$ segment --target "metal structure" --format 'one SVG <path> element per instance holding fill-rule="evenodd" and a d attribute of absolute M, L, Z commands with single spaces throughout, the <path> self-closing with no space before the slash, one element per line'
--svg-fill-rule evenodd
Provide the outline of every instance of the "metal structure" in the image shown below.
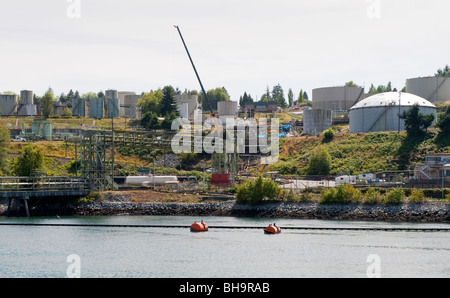
<path fill-rule="evenodd" d="M 441 103 L 445 102 L 450 101 L 450 77 L 435 76 L 433 77 L 423 77 L 408 79 L 406 81 L 406 92 L 422 97 L 433 103 Z"/>
<path fill-rule="evenodd" d="M 175 132 L 122 131 L 85 129 L 81 131 L 81 135 L 79 141 L 79 151 L 81 176 L 87 180 L 91 189 L 100 191 L 105 190 L 113 190 L 117 188 L 114 182 L 114 148 L 119 146 L 122 147 L 145 148 L 157 148 L 166 149 L 171 147 L 171 138 Z"/>
<path fill-rule="evenodd" d="M 437 110 L 435 106 L 425 99 L 412 94 L 400 92 L 388 92 L 374 95 L 363 100 L 351 108 L 350 113 L 350 133 L 361 133 L 383 131 L 399 131 L 404 130 L 404 120 L 400 119 L 398 115 L 410 109 L 415 104 L 419 104 L 420 113 L 425 115 L 432 114 L 435 116 L 435 123 L 437 118 Z"/>

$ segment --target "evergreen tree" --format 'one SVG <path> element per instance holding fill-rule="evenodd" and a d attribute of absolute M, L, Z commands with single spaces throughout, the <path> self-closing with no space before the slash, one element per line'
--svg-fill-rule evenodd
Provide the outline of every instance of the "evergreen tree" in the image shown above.
<path fill-rule="evenodd" d="M 298 105 L 300 105 L 304 103 L 304 94 L 302 89 L 301 88 L 298 98 Z"/>
<path fill-rule="evenodd" d="M 291 88 L 289 88 L 288 95 L 288 101 L 289 107 L 292 107 L 293 105 L 294 100 L 294 96 L 293 92 Z"/>
<path fill-rule="evenodd" d="M 44 118 L 48 118 L 53 115 L 54 111 L 54 107 L 53 104 L 56 100 L 53 94 L 53 92 L 50 87 L 49 89 L 44 95 L 41 99 L 40 97 L 41 110 Z"/>
<path fill-rule="evenodd" d="M 407 132 L 408 136 L 412 137 L 419 136 L 423 135 L 424 131 L 425 130 L 430 127 L 433 122 L 435 118 L 433 114 L 425 115 L 421 114 L 419 110 L 419 106 L 420 105 L 416 104 L 407 111 L 405 111 L 397 116 L 404 120 L 405 124 L 405 128 Z"/>
<path fill-rule="evenodd" d="M 171 86 L 165 86 L 162 90 L 163 95 L 159 107 L 160 115 L 164 115 L 169 114 L 173 112 L 178 113 L 175 97 L 175 89 Z"/>

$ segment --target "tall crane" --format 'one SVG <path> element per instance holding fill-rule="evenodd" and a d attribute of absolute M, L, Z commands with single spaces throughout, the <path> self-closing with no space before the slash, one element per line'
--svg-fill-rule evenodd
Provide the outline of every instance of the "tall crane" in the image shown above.
<path fill-rule="evenodd" d="M 193 61 L 186 44 L 182 35 L 180 29 L 178 25 L 174 25 L 178 32 L 182 41 L 188 56 L 193 68 L 201 88 L 202 92 L 203 95 L 209 106 L 210 112 L 210 116 L 212 117 L 217 130 L 220 132 L 220 129 L 217 122 L 217 119 L 214 112 L 211 104 L 206 93 L 198 73 Z"/>

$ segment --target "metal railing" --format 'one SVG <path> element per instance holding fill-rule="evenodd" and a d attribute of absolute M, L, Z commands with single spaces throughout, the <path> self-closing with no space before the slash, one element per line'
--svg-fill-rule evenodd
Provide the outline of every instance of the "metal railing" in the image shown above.
<path fill-rule="evenodd" d="M 89 185 L 85 179 L 78 177 L 58 177 L 41 176 L 37 177 L 0 177 L 0 192 L 27 191 L 84 191 L 89 189 Z"/>

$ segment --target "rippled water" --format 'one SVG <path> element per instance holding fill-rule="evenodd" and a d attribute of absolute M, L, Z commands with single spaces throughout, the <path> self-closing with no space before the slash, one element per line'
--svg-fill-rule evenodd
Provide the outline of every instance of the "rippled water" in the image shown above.
<path fill-rule="evenodd" d="M 32 218 L 0 218 L 0 222 L 20 222 L 54 224 L 151 225 L 185 225 L 187 228 L 97 227 L 0 226 L 0 277 L 66 277 L 67 270 L 73 263 L 66 258 L 73 254 L 79 256 L 80 277 L 187 277 L 248 278 L 287 277 L 291 278 L 312 277 L 367 277 L 367 269 L 374 263 L 368 262 L 368 255 L 379 255 L 379 270 L 381 277 L 450 277 L 450 232 L 331 231 L 315 230 L 284 230 L 278 235 L 265 235 L 262 229 L 212 229 L 205 233 L 190 233 L 188 226 L 195 221 L 204 220 L 211 226 L 265 226 L 273 220 L 247 218 L 217 217 L 195 218 L 191 217 L 133 216 L 96 217 Z M 356 222 L 279 219 L 275 224 L 287 227 L 353 227 L 450 228 L 449 224 L 399 224 L 368 222 Z"/>

